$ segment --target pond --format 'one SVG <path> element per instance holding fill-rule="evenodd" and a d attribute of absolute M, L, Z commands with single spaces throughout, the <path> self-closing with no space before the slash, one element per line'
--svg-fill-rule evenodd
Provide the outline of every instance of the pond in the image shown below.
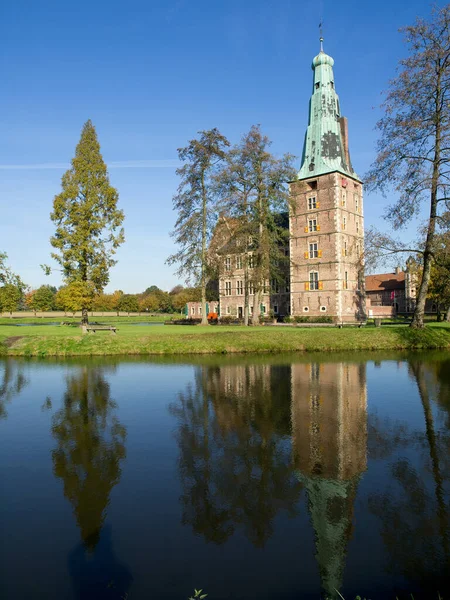
<path fill-rule="evenodd" d="M 0 596 L 3 600 L 186 599 L 198 587 L 208 593 L 207 600 L 230 598 L 254 599 L 353 598 L 426 598 L 449 597 L 450 517 L 450 359 L 447 354 L 352 355 L 143 359 L 0 360 Z"/>

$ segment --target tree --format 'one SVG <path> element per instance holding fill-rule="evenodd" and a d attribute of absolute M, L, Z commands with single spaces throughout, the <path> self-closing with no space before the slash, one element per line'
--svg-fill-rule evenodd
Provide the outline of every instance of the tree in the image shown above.
<path fill-rule="evenodd" d="M 13 284 L 9 283 L 1 287 L 0 288 L 0 311 L 9 312 L 11 315 L 13 311 L 17 310 L 18 306 L 23 294 L 21 288 Z"/>
<path fill-rule="evenodd" d="M 90 305 L 94 296 L 93 284 L 91 282 L 75 281 L 68 285 L 60 288 L 55 296 L 55 305 L 62 310 L 74 313 L 83 309 L 83 307 Z"/>
<path fill-rule="evenodd" d="M 118 311 L 123 311 L 128 313 L 133 312 L 139 312 L 139 305 L 138 300 L 136 296 L 131 294 L 125 294 L 120 297 L 117 304 Z"/>
<path fill-rule="evenodd" d="M 12 284 L 22 289 L 22 291 L 25 287 L 20 277 L 12 271 L 10 267 L 7 266 L 6 261 L 8 257 L 6 253 L 0 251 L 0 284 L 4 285 L 7 284 Z"/>
<path fill-rule="evenodd" d="M 283 250 L 288 242 L 288 229 L 283 226 L 281 213 L 287 213 L 289 206 L 289 194 L 287 183 L 295 178 L 295 172 L 292 165 L 293 156 L 286 154 L 278 160 L 269 151 L 271 143 L 267 137 L 262 134 L 258 125 L 253 127 L 229 153 L 227 162 L 217 177 L 216 181 L 222 201 L 222 215 L 234 218 L 234 225 L 231 231 L 232 240 L 243 251 L 244 281 L 244 323 L 248 325 L 249 315 L 249 287 L 253 284 L 254 296 L 253 325 L 259 324 L 259 309 L 261 296 L 269 279 L 279 279 L 286 275 L 286 258 Z"/>
<path fill-rule="evenodd" d="M 11 313 L 18 308 L 19 303 L 22 298 L 26 286 L 18 275 L 14 273 L 6 263 L 7 257 L 7 253 L 0 252 L 0 311 L 7 311 Z"/>
<path fill-rule="evenodd" d="M 96 293 L 101 293 L 109 280 L 109 270 L 117 262 L 112 258 L 120 244 L 124 242 L 124 232 L 121 226 L 124 219 L 123 211 L 117 208 L 118 191 L 110 185 L 107 169 L 100 152 L 100 147 L 94 126 L 90 120 L 84 125 L 71 168 L 62 176 L 62 192 L 55 197 L 51 217 L 56 226 L 55 235 L 50 239 L 52 246 L 57 250 L 51 255 L 60 265 L 66 283 L 81 282 L 85 285 L 85 291 L 92 289 Z M 82 313 L 82 323 L 88 323 L 88 309 L 91 305 L 94 295 L 90 296 L 86 292 L 83 296 Z"/>
<path fill-rule="evenodd" d="M 377 149 L 377 157 L 368 175 L 369 189 L 380 189 L 383 193 L 392 185 L 399 193 L 399 199 L 389 208 L 386 216 L 397 230 L 418 214 L 423 202 L 427 204 L 429 214 L 426 226 L 426 237 L 423 249 L 423 273 L 411 327 L 423 328 L 425 304 L 434 257 L 433 248 L 441 205 L 450 205 L 448 197 L 450 150 L 450 4 L 442 8 L 434 7 L 430 22 L 418 18 L 415 24 L 402 29 L 410 52 L 408 57 L 400 61 L 400 71 L 397 77 L 391 81 L 384 104 L 384 115 L 377 125 L 381 135 Z"/>
<path fill-rule="evenodd" d="M 207 250 L 216 218 L 216 199 L 214 191 L 214 175 L 220 163 L 224 160 L 229 141 L 215 128 L 211 130 L 199 132 L 200 137 L 190 141 L 187 147 L 178 149 L 179 159 L 185 164 L 177 170 L 177 174 L 181 179 L 178 189 L 178 193 L 173 197 L 173 205 L 178 214 L 174 230 L 171 235 L 180 248 L 178 252 L 170 256 L 166 261 L 170 265 L 177 263 L 179 267 L 176 275 L 185 276 L 201 287 L 202 309 L 202 325 L 207 325 L 206 296 L 206 289 L 208 278 L 208 255 Z"/>
<path fill-rule="evenodd" d="M 158 295 L 154 294 L 150 294 L 143 297 L 139 300 L 139 309 L 142 311 L 147 311 L 154 312 L 159 310 L 159 299 Z"/>
<path fill-rule="evenodd" d="M 32 310 L 37 311 L 49 311 L 53 309 L 56 290 L 52 286 L 44 285 L 32 292 L 31 297 L 27 298 L 27 304 Z"/>

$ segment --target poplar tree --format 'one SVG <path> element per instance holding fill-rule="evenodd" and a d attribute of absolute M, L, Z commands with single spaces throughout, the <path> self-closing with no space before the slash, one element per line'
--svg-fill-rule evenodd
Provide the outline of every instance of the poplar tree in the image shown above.
<path fill-rule="evenodd" d="M 426 223 L 426 239 L 421 253 L 423 257 L 423 273 L 411 327 L 423 328 L 425 304 L 434 256 L 433 249 L 442 207 L 446 209 L 450 208 L 450 200 L 448 192 L 450 168 L 450 4 L 442 8 L 434 7 L 430 22 L 419 18 L 415 24 L 402 29 L 410 56 L 400 61 L 398 76 L 390 82 L 384 105 L 384 115 L 377 125 L 381 135 L 378 145 L 377 158 L 368 175 L 369 188 L 385 191 L 392 187 L 399 193 L 399 198 L 389 209 L 386 216 L 396 229 L 401 228 L 420 212 L 421 207 L 425 204 L 428 215 Z"/>
<path fill-rule="evenodd" d="M 51 237 L 51 244 L 56 250 L 51 256 L 59 263 L 66 284 L 81 283 L 84 288 L 82 311 L 82 324 L 88 323 L 88 310 L 96 292 L 100 294 L 109 281 L 109 270 L 117 262 L 112 258 L 117 249 L 124 240 L 124 231 L 121 226 L 124 219 L 123 211 L 117 208 L 118 192 L 110 183 L 106 165 L 103 160 L 95 128 L 89 119 L 84 125 L 71 167 L 62 177 L 62 192 L 54 198 L 51 220 L 57 225 L 55 235 Z"/>
<path fill-rule="evenodd" d="M 178 193 L 173 197 L 173 208 L 178 212 L 178 217 L 171 235 L 179 248 L 178 252 L 170 256 L 166 261 L 169 265 L 178 264 L 177 276 L 183 276 L 201 289 L 202 314 L 202 325 L 207 325 L 206 294 L 208 279 L 208 247 L 217 218 L 217 198 L 215 192 L 214 175 L 219 165 L 226 155 L 226 148 L 230 145 L 228 140 L 215 128 L 211 130 L 199 132 L 199 139 L 190 140 L 188 146 L 178 149 L 179 160 L 186 164 L 177 170 L 177 174 L 181 179 L 178 189 Z"/>
<path fill-rule="evenodd" d="M 289 265 L 283 249 L 288 245 L 288 230 L 283 223 L 283 212 L 287 218 L 290 202 L 288 182 L 294 179 L 295 171 L 292 165 L 293 156 L 286 154 L 277 159 L 270 151 L 271 142 L 261 131 L 259 126 L 252 126 L 250 130 L 230 152 L 225 166 L 216 178 L 219 194 L 222 199 L 222 214 L 235 218 L 237 225 L 233 231 L 233 237 L 243 252 L 244 282 L 244 322 L 247 326 L 249 319 L 249 287 L 253 286 L 254 294 L 252 325 L 259 325 L 260 301 L 270 278 L 280 280 L 286 277 Z"/>

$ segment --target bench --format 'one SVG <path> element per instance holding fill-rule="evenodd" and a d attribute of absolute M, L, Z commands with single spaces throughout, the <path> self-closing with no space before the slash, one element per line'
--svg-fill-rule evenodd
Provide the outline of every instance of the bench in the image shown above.
<path fill-rule="evenodd" d="M 83 325 L 82 327 L 83 333 L 87 333 L 89 332 L 96 333 L 96 331 L 109 331 L 112 333 L 116 334 L 117 328 L 116 326 L 108 325 Z"/>
<path fill-rule="evenodd" d="M 360 328 L 366 325 L 366 322 L 339 322 L 341 323 L 336 323 L 336 327 L 340 328 L 347 327 L 356 327 Z"/>

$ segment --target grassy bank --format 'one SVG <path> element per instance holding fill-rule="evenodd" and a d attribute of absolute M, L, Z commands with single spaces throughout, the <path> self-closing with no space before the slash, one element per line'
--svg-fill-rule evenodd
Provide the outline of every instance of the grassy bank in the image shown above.
<path fill-rule="evenodd" d="M 148 355 L 217 354 L 238 353 L 265 353 L 312 352 L 407 349 L 450 349 L 450 327 L 445 324 L 429 325 L 422 330 L 413 330 L 405 326 L 368 327 L 360 329 L 317 328 L 236 327 L 230 326 L 217 327 L 157 326 L 143 326 L 121 323 L 116 336 L 106 331 L 82 336 L 78 328 L 65 326 L 40 328 L 35 326 L 24 327 L 0 326 L 0 354 L 18 356 Z"/>

